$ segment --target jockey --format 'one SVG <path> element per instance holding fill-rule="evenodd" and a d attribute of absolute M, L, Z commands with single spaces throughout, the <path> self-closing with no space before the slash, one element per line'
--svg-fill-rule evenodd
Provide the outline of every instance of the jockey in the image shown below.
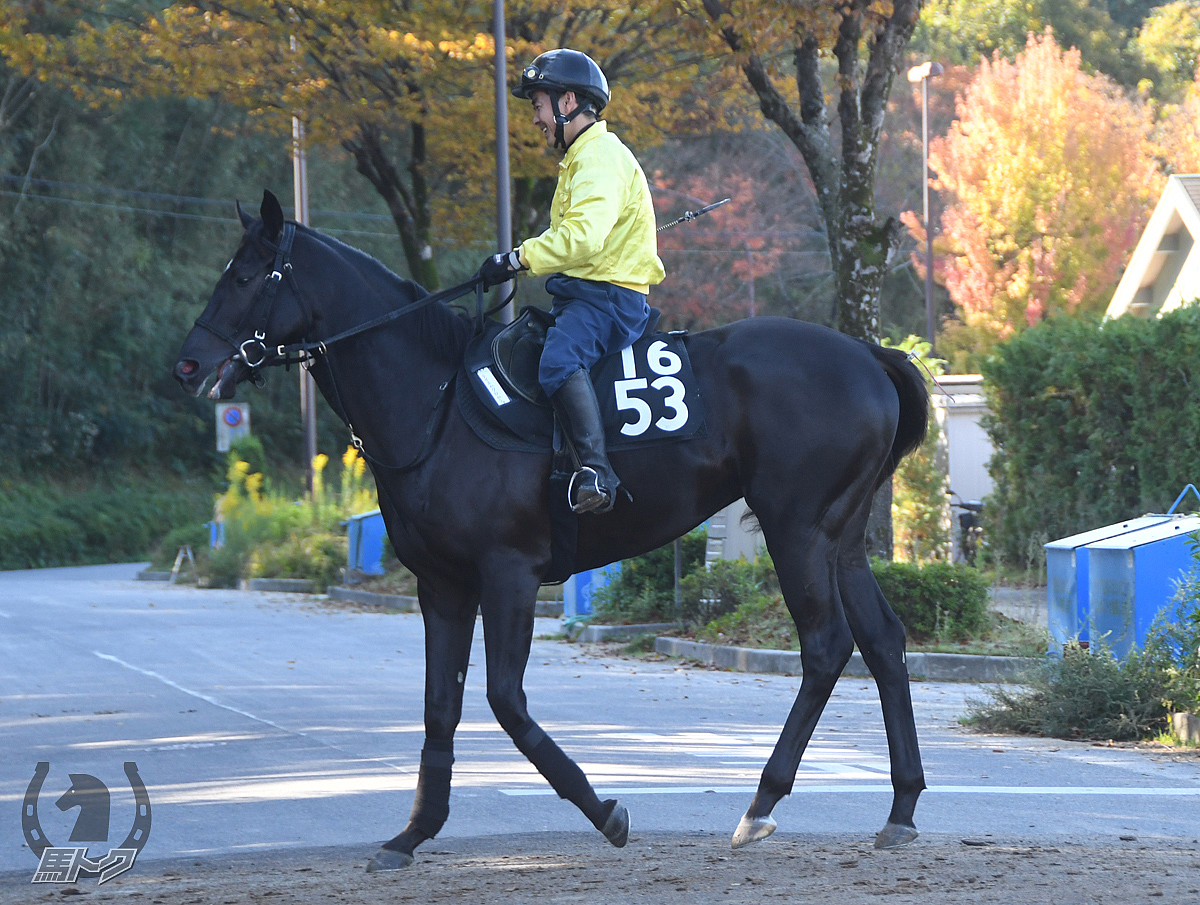
<path fill-rule="evenodd" d="M 548 145 L 563 150 L 548 230 L 506 253 L 488 257 L 479 271 L 487 287 L 499 285 L 523 270 L 536 275 L 552 274 L 546 283 L 557 323 L 548 331 L 538 377 L 577 455 L 579 468 L 571 482 L 570 505 L 575 512 L 608 512 L 614 505 L 619 481 L 608 460 L 602 421 L 588 371 L 601 357 L 632 344 L 644 331 L 650 314 L 647 298 L 650 285 L 661 283 L 666 273 L 657 254 L 655 218 L 647 180 L 636 158 L 599 117 L 610 97 L 607 79 L 598 65 L 584 52 L 558 48 L 539 55 L 524 71 L 513 95 L 533 102 L 533 124 L 542 130 Z"/>

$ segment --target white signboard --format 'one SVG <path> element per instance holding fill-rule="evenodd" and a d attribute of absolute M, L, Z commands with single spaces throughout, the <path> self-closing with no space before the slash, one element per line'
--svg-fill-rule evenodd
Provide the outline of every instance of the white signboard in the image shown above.
<path fill-rule="evenodd" d="M 228 452 L 233 442 L 241 437 L 250 435 L 250 405 L 246 402 L 219 402 L 215 407 L 217 452 Z"/>

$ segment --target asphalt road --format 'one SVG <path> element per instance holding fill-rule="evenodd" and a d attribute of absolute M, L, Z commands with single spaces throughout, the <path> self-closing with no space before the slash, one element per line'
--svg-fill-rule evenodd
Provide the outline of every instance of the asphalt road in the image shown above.
<path fill-rule="evenodd" d="M 0 573 L 0 874 L 19 880 L 38 865 L 22 838 L 21 805 L 38 761 L 51 764 L 37 807 L 40 824 L 53 845 L 66 845 L 80 811 L 54 806 L 78 773 L 99 777 L 112 792 L 109 840 L 91 843 L 97 851 L 118 845 L 131 825 L 134 805 L 122 764 L 135 761 L 153 805 L 153 829 L 138 862 L 377 842 L 401 829 L 410 809 L 422 736 L 422 631 L 419 616 L 372 613 L 297 595 L 202 590 L 133 581 L 137 566 L 105 567 Z M 730 834 L 746 806 L 799 682 L 798 678 L 743 675 L 601 656 L 558 641 L 535 642 L 526 684 L 532 714 L 584 768 L 602 794 L 628 803 L 636 830 Z M 1199 835 L 1200 763 L 1084 743 L 980 736 L 956 724 L 978 686 L 912 683 L 929 790 L 922 796 L 916 821 L 926 839 L 986 839 L 991 835 L 1045 845 L 1099 837 L 1192 841 Z M 781 831 L 870 839 L 885 821 L 890 802 L 885 740 L 875 687 L 869 680 L 841 680 L 800 769 L 795 792 L 775 809 Z M 440 839 L 590 830 L 575 808 L 558 800 L 498 728 L 484 699 L 481 639 L 478 635 L 456 754 L 451 816 Z M 539 619 L 539 632 L 554 632 L 558 622 Z"/>

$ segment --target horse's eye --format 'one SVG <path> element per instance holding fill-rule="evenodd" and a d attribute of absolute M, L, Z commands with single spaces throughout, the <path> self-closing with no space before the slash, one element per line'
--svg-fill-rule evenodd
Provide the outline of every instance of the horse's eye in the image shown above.
<path fill-rule="evenodd" d="M 244 286 L 251 282 L 252 277 L 239 277 L 235 279 L 238 286 Z"/>

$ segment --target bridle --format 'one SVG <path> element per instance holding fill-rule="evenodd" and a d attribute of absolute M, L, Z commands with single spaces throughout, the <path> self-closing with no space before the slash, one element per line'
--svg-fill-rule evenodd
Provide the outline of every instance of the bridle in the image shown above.
<path fill-rule="evenodd" d="M 511 300 L 512 294 L 496 306 L 485 310 L 483 304 L 484 283 L 478 272 L 470 279 L 447 289 L 436 292 L 323 340 L 271 346 L 266 343 L 266 333 L 280 283 L 286 278 L 308 324 L 312 320 L 294 275 L 290 259 L 297 225 L 290 221 L 285 223 L 278 245 L 264 238 L 258 240 L 275 253 L 272 271 L 259 288 L 242 322 L 237 326 L 235 333 L 242 333 L 255 311 L 262 308 L 260 324 L 254 331 L 252 337 L 241 342 L 202 316 L 195 321 L 195 325 L 213 334 L 228 344 L 234 351 L 233 359 L 241 361 L 253 372 L 263 367 L 304 363 L 319 353 L 325 354 L 331 345 L 376 328 L 432 304 L 456 300 L 474 290 L 477 297 L 477 328 L 482 329 L 484 318 L 499 310 Z"/>
<path fill-rule="evenodd" d="M 253 373 L 267 362 L 270 352 L 266 344 L 266 330 L 271 318 L 278 289 L 285 275 L 299 304 L 303 307 L 302 297 L 294 278 L 290 258 L 296 231 L 296 223 L 286 222 L 278 246 L 261 237 L 259 241 L 274 251 L 275 255 L 271 272 L 260 286 L 251 302 L 246 314 L 235 330 L 235 334 L 241 334 L 257 310 L 263 310 L 259 325 L 253 332 L 253 337 L 240 342 L 202 315 L 195 320 L 195 325 L 218 337 L 229 345 L 234 351 L 233 359 L 242 361 Z M 252 354 L 257 355 L 257 359 L 252 361 Z"/>
<path fill-rule="evenodd" d="M 230 361 L 239 361 L 249 369 L 251 381 L 262 386 L 261 368 L 297 364 L 310 369 L 318 354 L 324 356 L 335 399 L 350 430 L 354 446 L 373 464 L 395 470 L 407 470 L 422 461 L 428 450 L 439 409 L 453 378 L 440 385 L 437 401 L 426 428 L 424 441 L 414 460 L 402 466 L 386 464 L 367 454 L 346 415 L 328 355 L 329 347 L 341 341 L 376 328 L 432 304 L 457 299 L 474 290 L 476 294 L 476 330 L 482 331 L 486 317 L 508 304 L 515 293 L 515 288 L 502 302 L 488 310 L 484 310 L 484 281 L 478 272 L 470 280 L 429 295 L 323 340 L 271 345 L 267 344 L 267 330 L 273 311 L 279 286 L 286 278 L 307 325 L 313 322 L 294 274 L 290 259 L 297 225 L 289 220 L 284 225 L 278 245 L 262 237 L 257 240 L 275 253 L 272 270 L 256 292 L 244 317 L 231 335 L 201 315 L 194 324 L 228 344 L 234 351 Z M 259 309 L 262 313 L 251 338 L 238 342 L 234 336 L 242 333 Z"/>

